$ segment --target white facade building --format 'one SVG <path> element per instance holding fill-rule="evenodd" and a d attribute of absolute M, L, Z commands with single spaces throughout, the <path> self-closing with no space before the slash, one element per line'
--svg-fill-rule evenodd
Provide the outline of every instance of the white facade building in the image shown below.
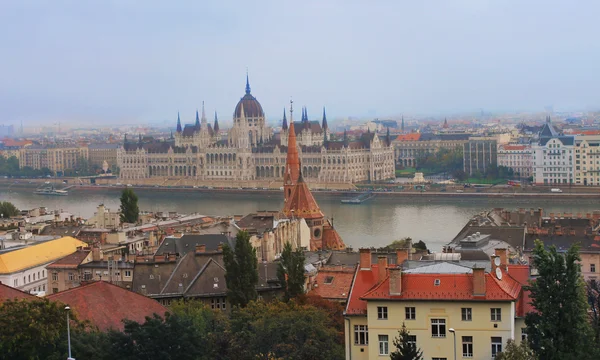
<path fill-rule="evenodd" d="M 532 174 L 532 161 L 533 157 L 531 145 L 500 144 L 498 147 L 497 156 L 498 166 L 503 166 L 512 169 L 515 174 L 520 174 L 517 176 L 524 178 L 530 177 Z"/>
<path fill-rule="evenodd" d="M 575 137 L 575 156 L 574 169 L 575 185 L 600 185 L 600 135 L 581 135 Z"/>
<path fill-rule="evenodd" d="M 574 136 L 567 136 L 557 131 L 547 118 L 547 122 L 541 130 L 539 142 L 532 146 L 533 158 L 534 165 L 533 169 L 534 183 L 539 184 L 575 184 L 574 169 Z"/>

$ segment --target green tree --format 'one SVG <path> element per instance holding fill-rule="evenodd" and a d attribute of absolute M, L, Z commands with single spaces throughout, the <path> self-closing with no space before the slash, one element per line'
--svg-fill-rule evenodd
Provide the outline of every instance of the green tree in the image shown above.
<path fill-rule="evenodd" d="M 293 300 L 287 303 L 277 301 L 266 303 L 261 301 L 249 303 L 247 307 L 234 309 L 231 316 L 232 340 L 232 352 L 236 355 L 236 359 L 247 360 L 263 359 L 267 360 L 274 359 L 329 359 L 333 360 L 344 359 L 344 347 L 336 341 L 337 331 L 331 327 L 327 312 L 310 305 L 300 305 Z"/>
<path fill-rule="evenodd" d="M 550 246 L 547 250 L 541 241 L 537 240 L 533 252 L 533 266 L 537 269 L 539 276 L 530 285 L 532 304 L 538 312 L 527 314 L 526 318 L 527 332 L 531 347 L 539 358 L 546 360 L 585 359 L 591 358 L 593 337 L 587 312 L 588 308 L 581 272 L 579 249 L 577 245 L 571 246 L 566 253 L 559 253 L 555 246 Z"/>
<path fill-rule="evenodd" d="M 422 350 L 410 342 L 410 333 L 403 322 L 402 327 L 399 331 L 399 335 L 393 340 L 393 344 L 397 349 L 389 355 L 392 360 L 423 360 Z"/>
<path fill-rule="evenodd" d="M 277 275 L 284 292 L 285 301 L 289 301 L 291 298 L 295 298 L 304 293 L 305 278 L 304 271 L 304 265 L 305 257 L 301 247 L 293 251 L 290 243 L 289 242 L 284 245 L 277 271 Z"/>
<path fill-rule="evenodd" d="M 120 208 L 120 218 L 121 222 L 130 223 L 135 223 L 139 220 L 139 216 L 138 197 L 131 188 L 127 188 L 122 191 L 122 194 L 120 200 L 121 203 Z"/>
<path fill-rule="evenodd" d="M 20 213 L 19 209 L 13 204 L 11 202 L 5 201 L 0 201 L 0 217 L 5 218 L 19 215 Z"/>
<path fill-rule="evenodd" d="M 404 237 L 404 238 L 398 240 L 394 240 L 394 241 L 385 247 L 389 250 L 404 249 L 405 249 L 409 246 L 409 242 L 412 242 L 412 238 L 408 237 Z"/>
<path fill-rule="evenodd" d="M 62 304 L 44 299 L 36 299 L 32 300 L 8 300 L 0 305 L 0 357 L 7 359 L 25 359 L 29 360 L 56 359 L 65 359 L 67 355 L 67 334 L 66 313 Z M 75 313 L 71 317 L 73 325 L 77 323 Z"/>
<path fill-rule="evenodd" d="M 258 281 L 258 263 L 255 250 L 250 243 L 250 235 L 245 231 L 240 231 L 236 237 L 235 251 L 226 243 L 223 247 L 223 259 L 226 271 L 225 277 L 227 288 L 227 296 L 231 306 L 244 307 L 251 301 L 256 300 L 258 295 L 256 288 Z"/>
<path fill-rule="evenodd" d="M 513 339 L 509 339 L 507 342 L 506 348 L 500 353 L 496 355 L 496 360 L 536 360 L 537 358 L 534 353 L 532 349 L 528 345 L 527 341 L 522 341 L 518 346 Z"/>
<path fill-rule="evenodd" d="M 194 335 L 203 346 L 203 354 L 197 358 L 200 360 L 212 360 L 229 359 L 235 356 L 229 352 L 231 344 L 229 325 L 229 320 L 223 311 L 210 309 L 204 302 L 197 300 L 181 300 L 174 303 L 170 306 L 171 312 L 174 316 L 178 316 L 182 318 L 190 318 Z"/>
<path fill-rule="evenodd" d="M 586 293 L 590 310 L 590 318 L 592 327 L 594 331 L 594 341 L 596 344 L 600 343 L 600 287 L 597 281 L 589 280 L 586 285 Z"/>

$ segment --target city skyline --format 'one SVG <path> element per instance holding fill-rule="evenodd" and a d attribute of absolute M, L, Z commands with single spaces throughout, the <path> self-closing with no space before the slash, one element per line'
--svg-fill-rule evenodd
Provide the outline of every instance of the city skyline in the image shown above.
<path fill-rule="evenodd" d="M 482 110 L 492 112 L 541 111 L 550 104 L 558 111 L 597 109 L 599 104 L 594 97 L 594 84 L 600 79 L 595 67 L 600 52 L 593 39 L 593 16 L 600 6 L 592 1 L 580 2 L 576 8 L 559 2 L 532 1 L 525 4 L 514 1 L 498 3 L 480 1 L 432 2 L 425 4 L 382 2 L 366 5 L 360 2 L 304 2 L 300 5 L 288 5 L 275 2 L 221 4 L 184 2 L 166 5 L 147 1 L 142 8 L 134 2 L 72 4 L 66 1 L 57 3 L 0 3 L 0 29 L 10 35 L 3 45 L 6 55 L 0 61 L 5 78 L 0 87 L 1 124 L 50 125 L 57 122 L 156 123 L 175 120 L 178 110 L 184 122 L 191 122 L 196 110 L 205 100 L 207 115 L 217 111 L 221 120 L 229 122 L 235 104 L 243 94 L 246 70 L 249 70 L 252 92 L 263 105 L 269 123 L 276 123 L 292 95 L 299 106 L 307 105 L 310 118 L 318 118 L 324 105 L 331 119 L 350 116 L 363 117 L 383 117 L 411 114 L 473 113 Z"/>

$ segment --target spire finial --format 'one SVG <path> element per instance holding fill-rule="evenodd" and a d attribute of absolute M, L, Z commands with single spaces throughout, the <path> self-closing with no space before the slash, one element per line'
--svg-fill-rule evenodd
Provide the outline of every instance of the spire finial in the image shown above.
<path fill-rule="evenodd" d="M 246 86 L 245 90 L 246 94 L 250 94 L 251 90 L 249 83 L 249 81 L 248 68 L 245 70 L 247 70 L 246 73 L 247 73 L 246 80 Z"/>
<path fill-rule="evenodd" d="M 180 118 L 179 112 L 178 111 L 177 123 L 177 127 L 176 129 L 179 134 L 182 130 L 182 128 Z"/>
<path fill-rule="evenodd" d="M 214 124 L 213 129 L 215 133 L 218 133 L 219 131 L 219 127 L 217 113 L 215 110 L 214 119 Z"/>
<path fill-rule="evenodd" d="M 288 128 L 288 125 L 286 115 L 286 110 L 284 107 L 283 114 L 282 129 L 285 130 L 289 129 Z"/>
<path fill-rule="evenodd" d="M 326 111 L 324 106 L 323 108 L 323 112 L 322 127 L 324 130 L 328 128 L 328 126 L 326 116 Z"/>
<path fill-rule="evenodd" d="M 203 100 L 202 103 L 202 115 L 201 119 L 203 124 L 206 124 L 207 122 L 205 111 L 205 105 Z"/>
<path fill-rule="evenodd" d="M 293 100 L 290 96 L 290 124 L 294 123 L 293 122 Z"/>
<path fill-rule="evenodd" d="M 196 128 L 200 128 L 200 123 L 198 109 L 196 111 L 196 117 L 195 126 Z"/>

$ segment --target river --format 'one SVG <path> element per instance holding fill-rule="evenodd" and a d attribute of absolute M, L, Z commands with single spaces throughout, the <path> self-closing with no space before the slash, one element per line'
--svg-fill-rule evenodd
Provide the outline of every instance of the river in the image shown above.
<path fill-rule="evenodd" d="M 578 200 L 570 199 L 515 199 L 431 198 L 426 199 L 394 197 L 390 198 L 377 197 L 359 205 L 341 204 L 339 195 L 317 194 L 315 196 L 322 210 L 329 218 L 333 217 L 334 225 L 347 245 L 356 248 L 366 246 L 384 246 L 397 239 L 410 236 L 414 241 L 424 240 L 430 249 L 438 251 L 457 234 L 467 221 L 475 214 L 493 207 L 518 208 L 544 208 L 545 212 L 558 212 L 587 213 L 600 208 L 597 200 L 585 199 Z M 275 192 L 271 194 L 246 193 L 242 194 L 187 192 L 156 192 L 151 189 L 137 189 L 140 209 L 146 211 L 176 211 L 182 213 L 199 213 L 207 215 L 242 215 L 261 210 L 277 210 L 282 208 L 282 194 Z M 33 195 L 32 189 L 9 189 L 0 187 L 0 201 L 9 201 L 22 209 L 44 206 L 50 209 L 61 209 L 85 218 L 92 216 L 98 204 L 103 203 L 111 209 L 118 209 L 120 192 L 116 189 L 71 189 L 69 197 Z"/>

